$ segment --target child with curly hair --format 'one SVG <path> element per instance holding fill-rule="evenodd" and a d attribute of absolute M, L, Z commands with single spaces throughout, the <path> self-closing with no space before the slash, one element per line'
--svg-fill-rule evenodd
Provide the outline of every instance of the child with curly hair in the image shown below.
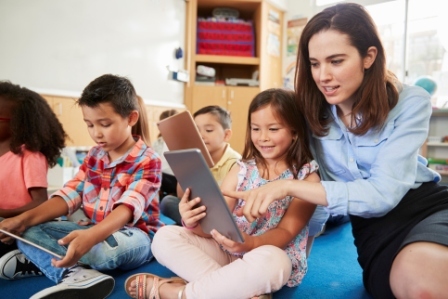
<path fill-rule="evenodd" d="M 66 135 L 61 124 L 44 98 L 35 92 L 7 81 L 0 81 L 0 166 L 0 188 L 1 192 L 0 209 L 0 220 L 18 215 L 39 205 L 47 200 L 47 175 L 48 167 L 54 166 L 64 147 Z M 0 243 L 0 257 L 17 248 L 15 242 L 10 244 Z M 19 275 L 26 275 L 32 273 L 24 272 Z"/>

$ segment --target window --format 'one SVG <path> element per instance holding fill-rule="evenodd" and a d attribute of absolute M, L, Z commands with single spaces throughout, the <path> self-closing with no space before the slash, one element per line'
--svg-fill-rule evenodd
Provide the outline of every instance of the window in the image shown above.
<path fill-rule="evenodd" d="M 444 10 L 442 6 L 443 2 L 438 0 L 353 0 L 365 6 L 377 24 L 387 56 L 387 67 L 396 74 L 401 81 L 411 85 L 423 77 L 435 81 L 437 87 L 433 95 L 433 106 L 448 108 L 448 20 L 441 17 Z M 328 6 L 341 1 L 333 0 L 315 0 L 314 11 L 319 11 Z"/>
<path fill-rule="evenodd" d="M 436 0 L 408 0 L 407 44 L 406 71 L 406 77 L 405 82 L 410 84 L 414 83 L 417 79 L 427 76 L 436 81 L 437 87 L 433 96 L 433 105 L 435 106 L 448 108 L 448 47 L 447 43 L 448 33 L 448 23 L 443 24 L 442 13 L 447 11 L 441 7 L 443 2 Z"/>
<path fill-rule="evenodd" d="M 405 67 L 406 63 L 404 59 L 405 43 L 405 19 L 406 15 L 405 10 L 405 0 L 399 0 L 370 5 L 365 6 L 377 25 L 383 44 L 386 54 L 386 60 L 388 69 L 395 73 L 400 80 L 404 82 L 405 74 Z"/>

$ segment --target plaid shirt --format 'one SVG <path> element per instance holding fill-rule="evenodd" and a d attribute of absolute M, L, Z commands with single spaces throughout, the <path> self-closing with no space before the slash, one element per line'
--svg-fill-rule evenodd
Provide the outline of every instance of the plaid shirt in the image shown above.
<path fill-rule="evenodd" d="M 135 145 L 124 155 L 110 164 L 107 153 L 98 146 L 92 148 L 89 152 L 75 177 L 66 183 L 63 188 L 51 195 L 60 196 L 66 201 L 70 215 L 82 207 L 85 214 L 94 223 L 100 223 L 117 205 L 124 204 L 133 210 L 133 219 L 129 226 L 135 226 L 146 232 L 156 232 L 163 224 L 159 219 L 159 201 L 158 194 L 161 183 L 161 163 L 157 154 L 139 138 Z"/>

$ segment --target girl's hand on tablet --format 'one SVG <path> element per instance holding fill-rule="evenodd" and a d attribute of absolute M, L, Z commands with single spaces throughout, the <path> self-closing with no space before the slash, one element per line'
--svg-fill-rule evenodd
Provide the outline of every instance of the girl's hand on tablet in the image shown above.
<path fill-rule="evenodd" d="M 197 227 L 200 220 L 205 217 L 206 213 L 205 212 L 206 209 L 205 206 L 201 206 L 197 207 L 200 202 L 200 198 L 198 197 L 188 201 L 191 189 L 187 188 L 179 204 L 179 211 L 182 219 L 182 223 L 185 228 L 189 229 L 193 229 Z"/>
<path fill-rule="evenodd" d="M 218 244 L 222 245 L 222 247 L 231 253 L 244 253 L 249 251 L 253 249 L 254 247 L 253 237 L 243 232 L 242 233 L 244 239 L 244 243 L 239 243 L 229 239 L 215 230 L 212 230 L 211 233 L 212 236 Z"/>

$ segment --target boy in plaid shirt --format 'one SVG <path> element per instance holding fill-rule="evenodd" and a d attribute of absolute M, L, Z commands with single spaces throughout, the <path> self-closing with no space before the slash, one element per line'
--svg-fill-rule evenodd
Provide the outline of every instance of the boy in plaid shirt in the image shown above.
<path fill-rule="evenodd" d="M 78 298 L 105 298 L 112 292 L 115 279 L 96 270 L 129 269 L 138 267 L 152 259 L 151 243 L 154 233 L 164 224 L 159 220 L 158 193 L 161 182 L 161 163 L 159 157 L 148 145 L 148 126 L 142 109 L 144 106 L 138 98 L 134 88 L 128 79 L 113 75 L 103 75 L 90 83 L 84 90 L 78 102 L 90 135 L 96 144 L 89 152 L 75 177 L 65 184 L 63 188 L 51 195 L 50 199 L 41 205 L 16 217 L 10 218 L 0 223 L 0 228 L 18 234 L 62 256 L 62 260 L 57 260 L 47 253 L 22 242 L 17 241 L 19 249 L 0 259 L 0 277 L 7 279 L 14 279 L 26 276 L 25 273 L 42 273 L 58 284 L 37 293 L 30 298 L 62 298 L 69 295 Z M 51 220 L 61 216 L 73 213 L 81 208 L 88 219 L 82 222 L 56 221 Z M 3 243 L 12 241 L 8 236 L 0 233 L 0 239 Z"/>

